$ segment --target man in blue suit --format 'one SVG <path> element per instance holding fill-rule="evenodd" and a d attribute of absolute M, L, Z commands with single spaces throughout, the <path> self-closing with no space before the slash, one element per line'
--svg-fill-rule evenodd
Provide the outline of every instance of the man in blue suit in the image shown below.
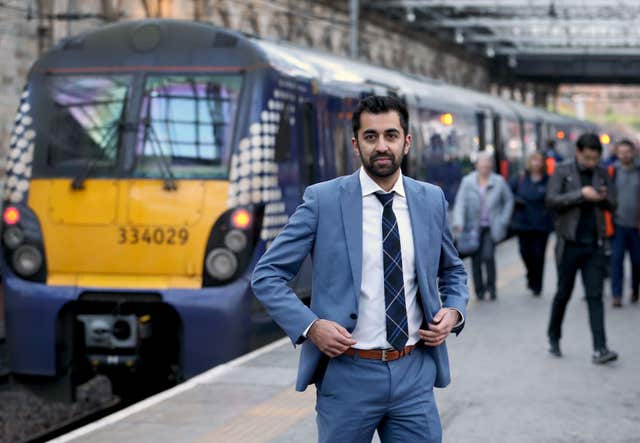
<path fill-rule="evenodd" d="M 459 333 L 463 326 L 468 294 L 465 270 L 454 246 L 447 220 L 447 204 L 440 188 L 402 176 L 400 168 L 403 157 L 410 151 L 411 137 L 408 133 L 408 112 L 403 103 L 393 97 L 374 96 L 363 99 L 353 114 L 353 147 L 363 166 L 356 173 L 307 187 L 302 203 L 256 266 L 252 283 L 256 296 L 295 344 L 302 344 L 296 389 L 302 391 L 313 382 L 317 390 L 317 421 L 319 442 L 370 442 L 376 429 L 383 442 L 440 442 L 443 437 L 432 387 L 444 387 L 451 381 L 445 340 L 451 332 Z M 309 253 L 313 264 L 311 306 L 305 306 L 287 284 L 296 274 Z"/>

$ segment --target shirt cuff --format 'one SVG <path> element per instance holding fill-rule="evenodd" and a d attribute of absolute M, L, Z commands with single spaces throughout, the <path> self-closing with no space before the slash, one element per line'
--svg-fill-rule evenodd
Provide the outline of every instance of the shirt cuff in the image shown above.
<path fill-rule="evenodd" d="M 308 327 L 304 330 L 303 334 L 302 334 L 305 339 L 308 338 L 308 333 L 313 324 L 318 320 L 314 320 L 314 321 L 310 323 Z"/>
<path fill-rule="evenodd" d="M 455 308 L 448 308 L 454 310 L 459 313 L 460 317 L 460 321 L 454 326 L 454 329 L 460 327 L 465 321 L 463 313 L 459 310 Z"/>

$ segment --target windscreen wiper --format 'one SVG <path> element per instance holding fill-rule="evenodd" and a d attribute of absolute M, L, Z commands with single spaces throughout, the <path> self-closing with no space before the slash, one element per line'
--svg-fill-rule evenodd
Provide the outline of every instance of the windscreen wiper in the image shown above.
<path fill-rule="evenodd" d="M 159 159 L 158 168 L 163 178 L 163 189 L 169 191 L 174 191 L 178 189 L 176 180 L 171 167 L 170 162 L 164 154 L 157 135 L 155 131 L 150 123 L 148 118 L 145 118 L 145 139 L 149 139 L 154 156 Z"/>
<path fill-rule="evenodd" d="M 107 133 L 103 146 L 109 147 L 114 137 L 117 137 L 117 141 L 115 145 L 116 154 L 120 147 L 122 139 L 122 132 L 126 130 L 125 117 L 128 101 L 128 94 L 125 94 L 122 104 L 122 108 L 118 119 L 112 122 L 106 129 Z M 87 158 L 86 166 L 77 173 L 73 178 L 71 185 L 72 190 L 80 190 L 84 189 L 84 183 L 88 177 L 89 173 L 93 170 L 97 160 L 96 158 Z"/>

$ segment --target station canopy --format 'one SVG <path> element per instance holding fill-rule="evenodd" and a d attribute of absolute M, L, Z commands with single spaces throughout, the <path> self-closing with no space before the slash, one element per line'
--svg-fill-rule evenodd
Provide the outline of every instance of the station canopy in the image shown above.
<path fill-rule="evenodd" d="M 414 31 L 424 32 L 446 42 L 487 58 L 491 64 L 494 76 L 504 80 L 518 80 L 586 82 L 611 82 L 640 83 L 640 1 L 636 0 L 363 0 L 361 4 L 365 8 L 392 15 Z"/>

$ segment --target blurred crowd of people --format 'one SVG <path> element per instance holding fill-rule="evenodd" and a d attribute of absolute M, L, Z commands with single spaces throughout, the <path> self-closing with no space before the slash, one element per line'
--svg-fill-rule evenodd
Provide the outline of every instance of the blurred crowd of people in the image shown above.
<path fill-rule="evenodd" d="M 560 345 L 563 318 L 579 270 L 583 282 L 593 342 L 593 363 L 604 364 L 617 359 L 618 354 L 608 348 L 604 324 L 603 294 L 606 277 L 610 278 L 612 307 L 619 308 L 623 306 L 624 257 L 629 254 L 631 265 L 630 303 L 638 303 L 640 282 L 640 165 L 635 144 L 630 140 L 624 139 L 613 145 L 608 156 L 603 159 L 603 147 L 597 134 L 586 133 L 577 139 L 574 158 L 563 159 L 550 142 L 545 152 L 536 151 L 528 157 L 525 169 L 507 181 L 494 171 L 495 160 L 490 153 L 482 152 L 477 157 L 475 169 L 462 180 L 454 205 L 452 225 L 461 254 L 471 256 L 475 295 L 478 300 L 497 299 L 496 282 L 495 245 L 510 234 L 517 236 L 520 254 L 526 269 L 527 286 L 533 296 L 538 297 L 542 294 L 546 249 L 550 234 L 555 231 L 555 254 L 558 278 L 548 325 L 549 352 L 556 357 L 562 357 Z"/>

